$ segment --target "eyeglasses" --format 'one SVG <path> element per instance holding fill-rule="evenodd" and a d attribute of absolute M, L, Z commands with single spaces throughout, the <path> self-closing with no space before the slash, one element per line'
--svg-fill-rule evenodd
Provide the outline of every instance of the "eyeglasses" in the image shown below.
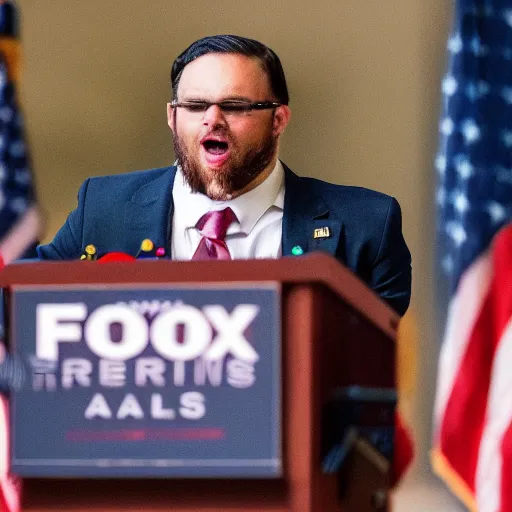
<path fill-rule="evenodd" d="M 202 101 L 193 101 L 183 102 L 171 101 L 171 108 L 182 108 L 191 114 L 204 114 L 211 106 L 215 105 L 219 107 L 224 115 L 229 116 L 242 116 L 250 114 L 254 110 L 264 110 L 277 108 L 283 104 L 276 102 L 256 102 L 252 103 L 236 101 L 210 102 Z"/>

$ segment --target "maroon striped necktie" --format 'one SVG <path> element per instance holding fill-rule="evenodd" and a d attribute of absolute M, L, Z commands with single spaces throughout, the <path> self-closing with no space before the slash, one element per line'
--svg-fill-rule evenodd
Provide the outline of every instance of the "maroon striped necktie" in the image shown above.
<path fill-rule="evenodd" d="M 231 260 L 231 256 L 225 242 L 225 239 L 228 228 L 237 218 L 232 209 L 228 207 L 222 210 L 209 212 L 202 216 L 197 223 L 196 226 L 202 236 L 201 240 L 191 260 Z"/>

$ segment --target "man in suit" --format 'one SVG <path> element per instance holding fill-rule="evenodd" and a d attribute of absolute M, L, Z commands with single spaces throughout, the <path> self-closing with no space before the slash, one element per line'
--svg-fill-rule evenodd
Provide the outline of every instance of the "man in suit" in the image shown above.
<path fill-rule="evenodd" d="M 115 251 L 136 254 L 143 239 L 149 238 L 159 247 L 165 248 L 168 256 L 176 260 L 205 259 L 275 258 L 302 254 L 316 250 L 328 252 L 353 271 L 401 315 L 409 305 L 411 282 L 410 255 L 402 235 L 400 207 L 394 198 L 366 189 L 333 185 L 315 179 L 298 177 L 278 159 L 280 137 L 290 120 L 289 97 L 284 73 L 278 56 L 263 44 L 246 38 L 226 35 L 207 37 L 195 42 L 175 60 L 171 74 L 173 101 L 167 105 L 168 124 L 172 132 L 178 166 L 89 179 L 80 188 L 77 206 L 50 244 L 38 248 L 39 257 L 45 259 L 78 259 L 88 244 L 94 244 L 100 254 Z M 312 236 L 320 228 L 321 237 Z"/>

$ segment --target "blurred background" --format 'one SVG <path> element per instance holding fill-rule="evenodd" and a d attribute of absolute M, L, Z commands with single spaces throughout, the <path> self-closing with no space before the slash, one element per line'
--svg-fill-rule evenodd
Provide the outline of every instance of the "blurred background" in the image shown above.
<path fill-rule="evenodd" d="M 25 0 L 19 2 L 23 55 L 19 97 L 25 115 L 37 193 L 46 217 L 45 241 L 50 241 L 76 203 L 76 192 L 86 177 L 170 165 L 173 160 L 171 137 L 166 124 L 165 105 L 170 98 L 169 73 L 173 59 L 193 41 L 207 35 L 231 32 L 260 40 L 275 50 L 283 62 L 291 94 L 292 121 L 283 139 L 281 158 L 298 174 L 313 176 L 335 183 L 364 186 L 395 196 L 402 205 L 405 237 L 413 255 L 413 291 L 411 307 L 402 325 L 399 369 L 402 388 L 402 410 L 413 431 L 417 447 L 416 464 L 397 494 L 397 510 L 454 511 L 463 510 L 431 473 L 429 462 L 431 423 L 440 335 L 436 329 L 434 277 L 435 187 L 434 157 L 437 152 L 441 78 L 446 68 L 446 45 L 452 17 L 453 3 L 445 0 L 320 0 L 313 2 L 289 0 L 242 3 L 234 1 L 92 0 L 85 2 Z"/>

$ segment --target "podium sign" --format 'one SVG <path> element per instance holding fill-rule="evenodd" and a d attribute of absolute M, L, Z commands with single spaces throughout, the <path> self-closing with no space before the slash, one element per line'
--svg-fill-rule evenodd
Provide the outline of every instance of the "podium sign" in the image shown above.
<path fill-rule="evenodd" d="M 11 407 L 12 435 L 11 458 L 13 472 L 23 476 L 190 477 L 279 477 L 282 473 L 281 434 L 281 320 L 280 285 L 266 282 L 260 285 L 203 285 L 182 287 L 171 285 L 132 286 L 66 285 L 55 287 L 16 286 L 12 290 L 11 338 L 13 350 L 25 364 L 27 372 L 23 387 L 12 396 Z"/>

